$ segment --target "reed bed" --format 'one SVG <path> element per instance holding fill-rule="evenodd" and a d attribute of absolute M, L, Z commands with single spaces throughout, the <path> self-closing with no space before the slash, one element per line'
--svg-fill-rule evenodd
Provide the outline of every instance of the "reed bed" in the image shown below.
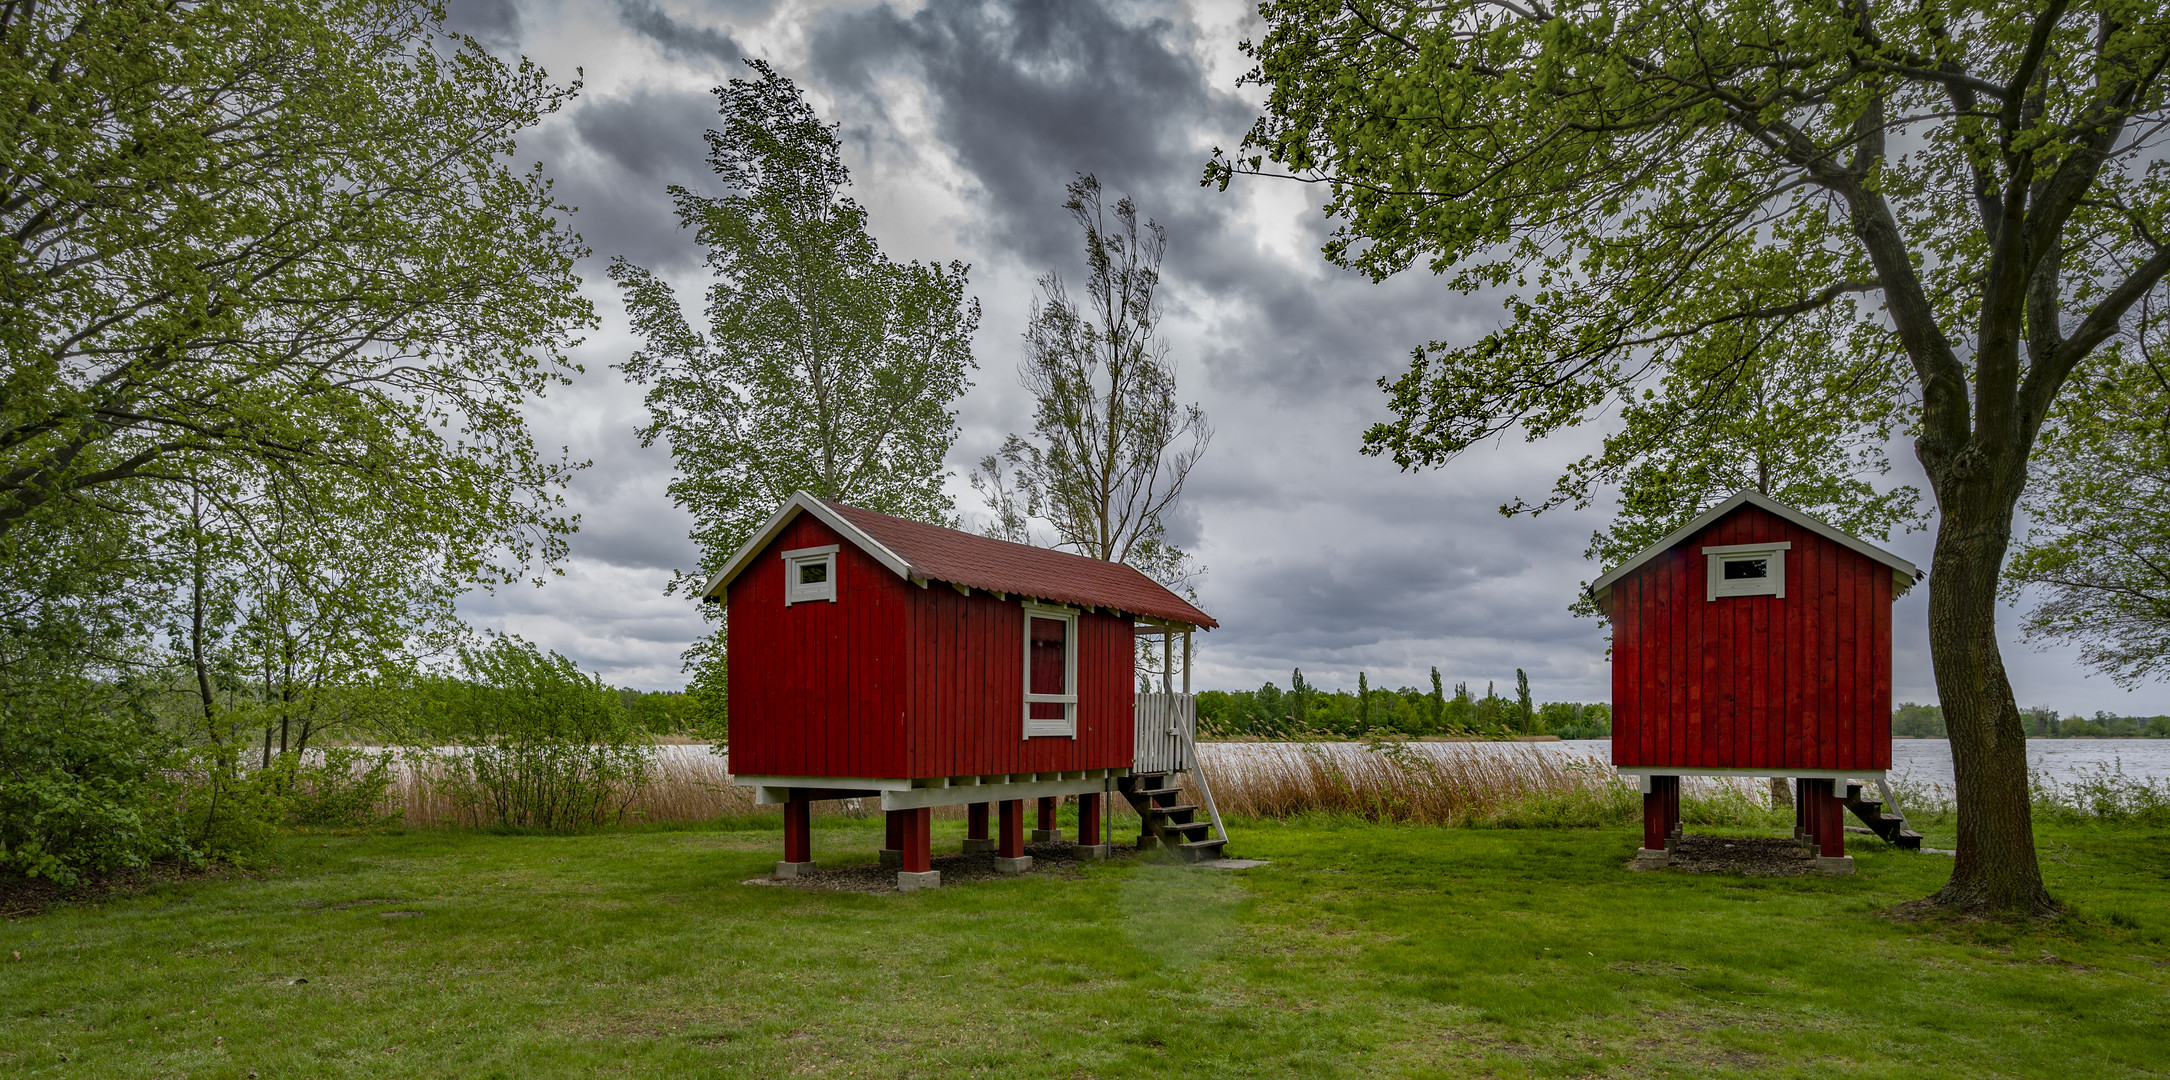
<path fill-rule="evenodd" d="M 1594 757 L 1511 744 L 1418 744 L 1389 742 L 1364 744 L 1206 744 L 1199 752 L 1217 804 L 1224 816 L 1284 820 L 1307 815 L 1348 816 L 1368 821 L 1437 826 L 1576 827 L 1622 824 L 1641 819 L 1642 801 L 1638 787 L 1620 780 L 1609 765 Z M 1683 790 L 1682 813 L 1688 824 L 1761 825 L 1790 821 L 1790 812 L 1771 805 L 1767 792 L 1754 781 L 1727 779 L 1688 784 Z M 1194 775 L 1183 775 L 1186 801 L 1203 803 Z"/>
<path fill-rule="evenodd" d="M 1433 826 L 1586 827 L 1631 823 L 1641 818 L 1640 792 L 1596 757 L 1510 744 L 1311 743 L 1307 744 L 1204 744 L 1199 751 L 1218 806 L 1225 817 L 1284 820 L 1310 815 L 1346 816 L 1369 821 Z M 777 812 L 754 803 L 752 789 L 732 786 L 727 760 L 700 747 L 659 747 L 646 783 L 621 793 L 624 822 L 693 822 Z M 475 827 L 485 824 L 474 807 L 456 800 L 441 784 L 441 766 L 425 755 L 402 761 L 379 808 L 387 820 L 411 827 Z M 1790 823 L 1790 809 L 1772 806 L 1760 780 L 1691 780 L 1683 792 L 1683 817 L 1689 824 L 1743 826 Z M 815 815 L 866 818 L 881 814 L 873 799 L 816 803 Z M 1186 801 L 1203 804 L 1195 773 L 1181 775 Z M 937 818 L 963 818 L 964 806 L 934 808 Z M 1115 815 L 1135 819 L 1125 800 L 1113 799 Z"/>

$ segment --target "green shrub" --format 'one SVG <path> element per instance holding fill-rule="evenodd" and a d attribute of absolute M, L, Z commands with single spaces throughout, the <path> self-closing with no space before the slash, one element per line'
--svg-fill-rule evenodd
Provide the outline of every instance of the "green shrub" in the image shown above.
<path fill-rule="evenodd" d="M 193 855 L 172 811 L 170 786 L 165 769 L 175 748 L 140 704 L 111 686 L 84 679 L 55 679 L 32 685 L 13 682 L 0 700 L 0 871 L 73 885 L 85 874 L 140 866 L 152 860 Z"/>
<path fill-rule="evenodd" d="M 619 695 L 557 653 L 543 655 L 532 645 L 514 636 L 493 636 L 485 647 L 460 652 L 468 680 L 445 684 L 451 727 L 463 745 L 434 754 L 439 788 L 477 820 L 493 825 L 560 830 L 614 823 L 648 780 L 652 764 L 649 733 L 627 712 Z"/>
<path fill-rule="evenodd" d="M 177 812 L 193 850 L 204 857 L 246 864 L 261 858 L 286 819 L 292 773 L 291 754 L 277 759 L 271 768 L 250 769 L 241 763 L 237 749 L 226 744 L 195 747 L 185 757 Z"/>
<path fill-rule="evenodd" d="M 356 748 L 335 747 L 325 749 L 304 762 L 300 755 L 292 755 L 286 816 L 288 823 L 300 826 L 350 828 L 377 825 L 400 815 L 385 813 L 381 805 L 393 782 L 391 752 L 371 752 Z"/>

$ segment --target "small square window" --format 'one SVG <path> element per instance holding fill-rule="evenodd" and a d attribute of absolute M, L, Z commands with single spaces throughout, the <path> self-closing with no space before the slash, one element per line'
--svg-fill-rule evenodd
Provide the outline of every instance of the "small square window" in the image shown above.
<path fill-rule="evenodd" d="M 1703 549 L 1708 561 L 1707 600 L 1714 601 L 1726 597 L 1765 595 L 1783 598 L 1785 594 L 1785 552 L 1790 549 L 1790 543 L 1709 546 Z"/>
<path fill-rule="evenodd" d="M 830 545 L 825 547 L 789 550 L 782 553 L 785 566 L 785 605 L 825 600 L 834 603 L 837 599 L 835 577 L 838 546 Z"/>
<path fill-rule="evenodd" d="M 1752 559 L 1722 559 L 1723 577 L 1727 581 L 1765 578 L 1769 576 L 1768 570 L 1769 558 L 1756 558 Z"/>

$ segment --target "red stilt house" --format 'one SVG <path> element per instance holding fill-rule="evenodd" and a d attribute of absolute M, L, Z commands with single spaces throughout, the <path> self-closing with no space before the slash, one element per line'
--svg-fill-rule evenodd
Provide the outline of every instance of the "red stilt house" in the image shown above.
<path fill-rule="evenodd" d="M 1168 774 L 1194 767 L 1189 634 L 1218 625 L 1209 616 L 1130 566 L 987 538 L 825 501 L 801 492 L 788 501 L 705 587 L 704 599 L 727 604 L 731 768 L 737 784 L 757 788 L 757 802 L 786 807 L 784 877 L 810 870 L 809 805 L 823 799 L 877 799 L 888 816 L 888 850 L 906 890 L 940 883 L 930 864 L 930 807 L 968 805 L 969 850 L 996 849 L 1004 869 L 1025 869 L 1023 801 L 1036 802 L 1036 840 L 1058 839 L 1054 817 L 1059 799 L 1078 796 L 1081 845 L 1104 855 L 1099 829 L 1104 798 L 1118 790 L 1142 809 L 1150 835 L 1194 858 L 1216 857 L 1226 838 L 1199 837 L 1209 826 L 1176 801 Z M 1183 659 L 1181 695 L 1173 689 L 1173 664 L 1163 665 L 1161 694 L 1138 691 L 1135 638 L 1154 634 Z M 998 804 L 999 836 L 988 836 L 989 804 Z"/>
<path fill-rule="evenodd" d="M 1590 592 L 1613 626 L 1614 711 L 1613 762 L 1621 774 L 1640 776 L 1645 798 L 1645 837 L 1639 862 L 1662 865 L 1678 833 L 1680 776 L 1786 776 L 1794 779 L 1798 835 L 1815 839 L 1820 869 L 1847 872 L 1842 818 L 1849 808 L 1894 842 L 1920 842 L 1862 790 L 1865 783 L 1881 784 L 1891 763 L 1891 605 L 1921 575 L 1914 565 L 1792 507 L 1750 490 L 1735 495 L 1595 581 Z"/>

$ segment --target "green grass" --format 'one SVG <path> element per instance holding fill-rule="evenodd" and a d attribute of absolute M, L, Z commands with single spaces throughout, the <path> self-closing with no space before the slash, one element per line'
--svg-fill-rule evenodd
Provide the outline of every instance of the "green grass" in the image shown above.
<path fill-rule="evenodd" d="M 2155 1076 L 2169 1058 L 2160 1023 L 2170 1003 L 2170 907 L 2163 827 L 2059 827 L 2041 834 L 2051 887 L 2079 913 L 2053 928 L 1890 919 L 1891 906 L 1933 892 L 1950 862 L 1859 843 L 1856 878 L 1765 880 L 1624 872 L 1635 831 L 1444 829 L 1321 822 L 1238 825 L 1235 847 L 1272 865 L 1235 874 L 1136 862 L 913 895 L 819 893 L 739 884 L 777 858 L 776 820 L 562 837 L 437 832 L 285 838 L 275 874 L 178 885 L 0 924 L 0 1075 L 187 1078 L 845 1076 L 913 1077 L 1536 1076 Z M 872 861 L 879 822 L 818 819 L 817 858 Z"/>

